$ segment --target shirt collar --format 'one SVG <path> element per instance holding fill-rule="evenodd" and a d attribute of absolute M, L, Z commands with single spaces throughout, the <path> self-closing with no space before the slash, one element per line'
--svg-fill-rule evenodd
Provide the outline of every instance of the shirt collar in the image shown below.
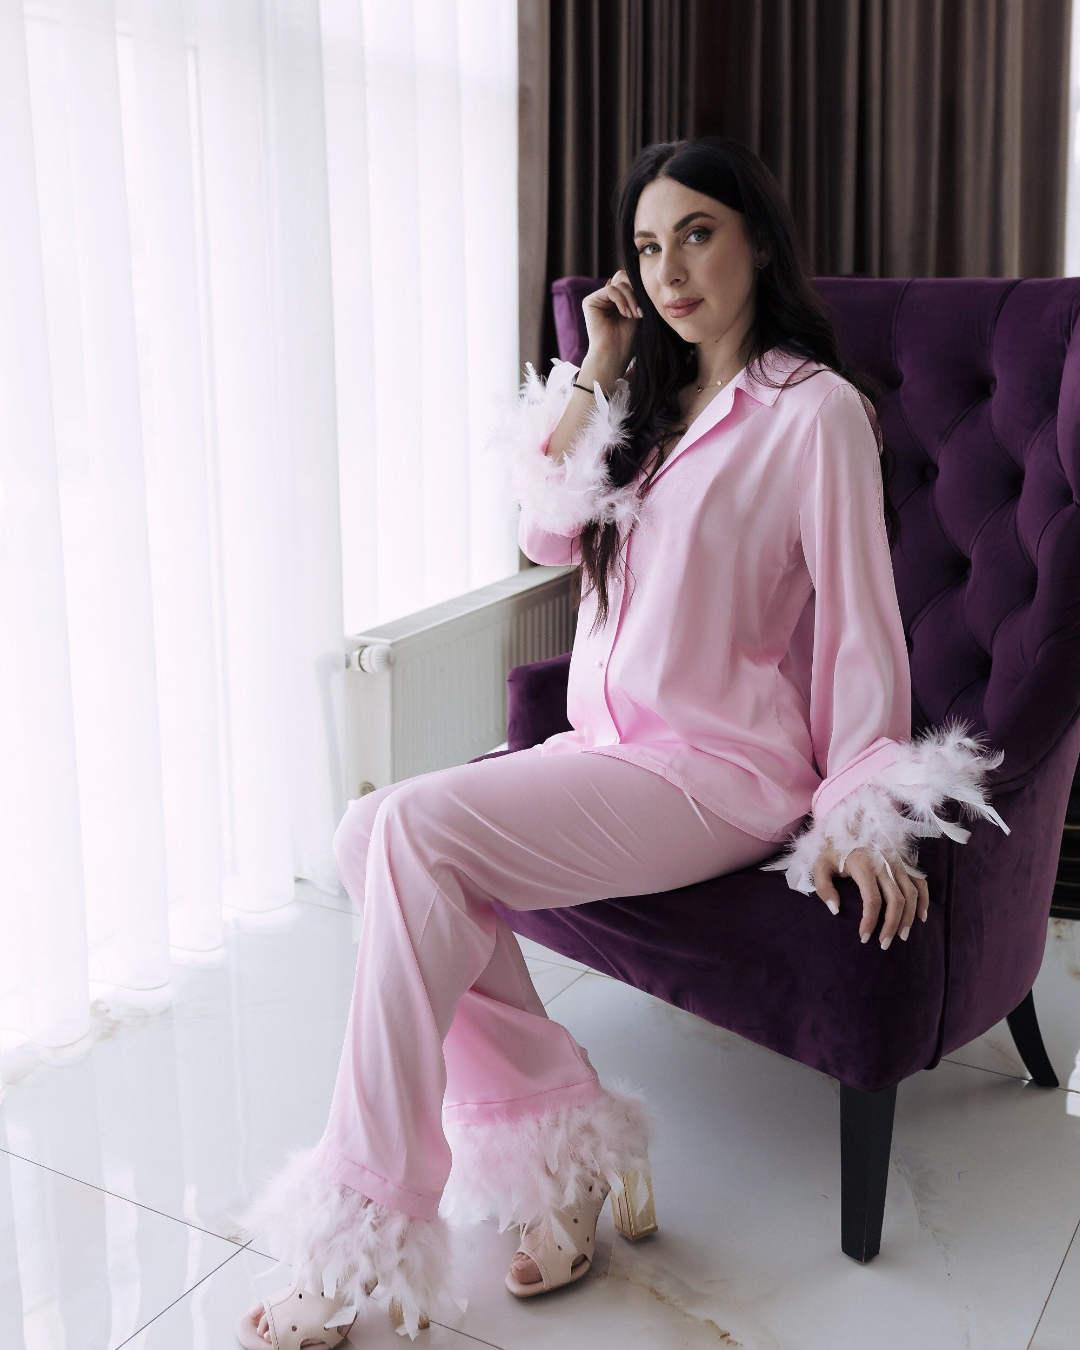
<path fill-rule="evenodd" d="M 750 374 L 748 367 L 744 367 L 705 407 L 673 448 L 652 478 L 658 478 L 691 446 L 695 444 L 716 427 L 732 411 L 737 390 L 741 389 L 759 404 L 772 406 L 781 389 L 763 383 Z M 775 347 L 765 353 L 762 360 L 765 377 L 778 382 L 785 381 L 790 374 L 805 363 L 806 358 L 794 356 Z"/>

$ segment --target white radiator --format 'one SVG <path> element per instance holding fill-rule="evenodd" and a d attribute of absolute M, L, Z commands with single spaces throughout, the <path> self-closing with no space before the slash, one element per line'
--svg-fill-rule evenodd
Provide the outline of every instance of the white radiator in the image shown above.
<path fill-rule="evenodd" d="M 507 696 L 506 679 L 510 667 L 568 652 L 573 643 L 573 620 L 569 600 L 569 567 L 532 566 L 500 581 L 346 639 L 346 783 L 350 799 L 412 775 L 463 763 L 506 741 Z"/>

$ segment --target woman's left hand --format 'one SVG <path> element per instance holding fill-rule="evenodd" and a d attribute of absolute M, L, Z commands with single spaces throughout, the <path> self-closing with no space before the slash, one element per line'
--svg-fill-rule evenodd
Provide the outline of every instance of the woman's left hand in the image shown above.
<path fill-rule="evenodd" d="M 896 933 L 906 942 L 916 915 L 926 922 L 929 904 L 927 881 L 923 877 L 911 877 L 898 855 L 888 857 L 888 869 L 880 857 L 876 859 L 864 849 L 854 849 L 849 854 L 841 872 L 839 851 L 823 849 L 811 870 L 816 892 L 834 914 L 839 912 L 839 897 L 832 880 L 834 875 L 849 875 L 858 885 L 863 901 L 863 914 L 860 926 L 860 941 L 867 942 L 872 934 L 883 903 L 886 913 L 880 937 L 881 949 L 887 949 Z"/>

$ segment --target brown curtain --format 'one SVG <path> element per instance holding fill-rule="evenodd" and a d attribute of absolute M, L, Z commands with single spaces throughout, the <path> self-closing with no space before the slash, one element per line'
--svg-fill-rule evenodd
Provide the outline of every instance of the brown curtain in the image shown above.
<path fill-rule="evenodd" d="M 817 275 L 862 273 L 875 276 L 1051 276 L 1063 273 L 1071 0 L 714 0 L 700 4 L 695 36 L 699 69 L 691 134 L 720 133 L 744 142 L 768 163 L 787 193 Z"/>
<path fill-rule="evenodd" d="M 544 367 L 555 351 L 546 287 L 560 274 L 604 275 L 616 266 L 610 197 L 622 171 L 643 143 L 709 133 L 731 136 L 760 154 L 784 187 L 816 275 L 929 276 L 1047 276 L 1063 274 L 1071 0 L 656 0 L 521 0 L 549 21 L 547 52 L 527 53 L 547 70 L 546 218 L 523 221 L 523 248 L 531 239 L 533 312 L 523 327 L 523 356 Z M 540 173 L 539 162 L 522 149 L 521 172 Z"/>
<path fill-rule="evenodd" d="M 549 357 L 556 354 L 548 287 L 557 276 L 572 274 L 597 275 L 614 270 L 615 254 L 611 199 L 623 172 L 644 144 L 683 136 L 693 117 L 693 18 L 698 0 L 519 0 L 519 70 L 529 82 L 521 101 L 519 179 L 530 204 L 536 200 L 537 179 L 546 177 L 546 209 L 521 213 L 522 303 L 522 357 L 546 371 Z M 535 124 L 547 104 L 547 160 L 542 165 L 535 157 L 540 135 Z M 547 60 L 532 46 L 547 29 Z M 548 88 L 540 92 L 537 64 L 546 66 Z M 537 260 L 545 260 L 542 275 Z"/>

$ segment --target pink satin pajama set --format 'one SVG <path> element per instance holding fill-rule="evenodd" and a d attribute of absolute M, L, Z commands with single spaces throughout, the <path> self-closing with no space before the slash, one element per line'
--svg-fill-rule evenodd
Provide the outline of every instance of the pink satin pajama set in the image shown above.
<path fill-rule="evenodd" d="M 545 455 L 577 367 L 557 362 L 545 384 L 531 371 L 505 427 L 507 457 L 514 459 L 522 551 L 538 564 L 577 563 L 576 535 L 599 510 L 630 522 L 623 570 L 611 581 L 609 621 L 594 634 L 595 594 L 583 595 L 571 660 L 567 709 L 571 728 L 529 749 L 406 779 L 351 802 L 333 840 L 340 879 L 363 915 L 352 1004 L 328 1124 L 316 1148 L 293 1161 L 294 1173 L 339 1184 L 333 1204 L 364 1196 L 411 1221 L 402 1232 L 433 1234 L 446 1188 L 459 1208 L 525 1222 L 533 1212 L 520 1187 L 550 1173 L 548 1122 L 557 1121 L 562 1145 L 584 1158 L 592 1111 L 627 1105 L 629 1123 L 644 1137 L 650 1128 L 623 1094 L 603 1088 L 585 1049 L 542 1006 L 513 933 L 490 901 L 526 911 L 664 891 L 757 863 L 775 854 L 812 812 L 812 830 L 903 758 L 910 734 L 909 666 L 885 529 L 877 444 L 859 391 L 831 370 L 774 348 L 765 371 L 782 389 L 757 381 L 745 367 L 706 407 L 664 462 L 643 499 L 603 478 L 606 453 L 621 429 L 626 398 L 599 399 L 593 419 L 561 466 Z M 326 1276 L 332 1243 L 313 1215 L 292 1213 L 303 1187 L 274 1198 L 272 1185 L 258 1214 L 277 1255 L 304 1262 L 330 1287 L 351 1288 L 349 1269 Z M 447 1285 L 442 1255 L 419 1275 L 382 1263 L 382 1283 L 431 1303 Z M 490 1166 L 476 1165 L 468 1135 L 474 1126 Z M 641 1160 L 643 1138 L 614 1162 Z M 792 869 L 789 884 L 806 890 L 804 872 Z"/>

